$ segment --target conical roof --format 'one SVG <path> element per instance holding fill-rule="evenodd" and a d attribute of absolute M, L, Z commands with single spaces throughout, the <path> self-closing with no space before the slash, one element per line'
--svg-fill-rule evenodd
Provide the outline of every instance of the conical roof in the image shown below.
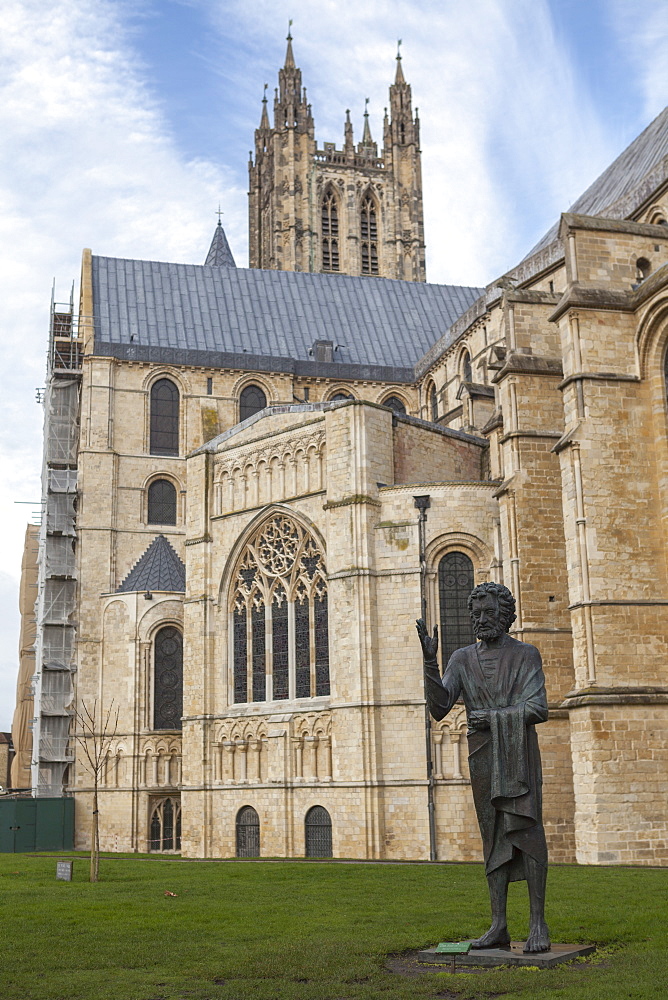
<path fill-rule="evenodd" d="M 118 593 L 125 592 L 150 591 L 185 592 L 185 566 L 165 536 L 159 534 L 151 543 L 117 590 Z"/>
<path fill-rule="evenodd" d="M 222 224 L 219 220 L 216 226 L 210 248 L 205 261 L 205 265 L 236 268 L 236 264 L 228 243 Z"/>

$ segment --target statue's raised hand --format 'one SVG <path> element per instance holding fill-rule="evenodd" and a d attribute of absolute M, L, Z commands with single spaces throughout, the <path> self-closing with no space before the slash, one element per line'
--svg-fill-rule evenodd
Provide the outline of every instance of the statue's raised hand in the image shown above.
<path fill-rule="evenodd" d="M 416 628 L 423 652 L 424 659 L 431 661 L 436 660 L 438 649 L 438 626 L 434 625 L 433 636 L 429 635 L 424 619 L 418 619 L 416 622 Z"/>

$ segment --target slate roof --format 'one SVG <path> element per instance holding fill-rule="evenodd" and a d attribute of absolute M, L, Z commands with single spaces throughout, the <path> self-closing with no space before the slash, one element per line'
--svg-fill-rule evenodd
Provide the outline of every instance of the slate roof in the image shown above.
<path fill-rule="evenodd" d="M 206 364 L 205 352 L 233 355 L 243 368 L 257 368 L 256 357 L 283 358 L 312 363 L 310 351 L 315 340 L 331 340 L 337 348 L 332 373 L 340 367 L 342 377 L 356 377 L 346 368 L 362 365 L 412 367 L 483 292 L 481 288 L 420 283 L 377 278 L 129 260 L 95 256 L 92 261 L 96 352 L 140 360 L 167 359 L 172 351 L 174 363 Z"/>
<path fill-rule="evenodd" d="M 668 107 L 666 107 L 569 208 L 568 213 L 604 216 L 619 202 L 627 198 L 649 172 L 659 165 L 664 158 L 668 157 Z M 531 256 L 551 243 L 557 238 L 559 223 L 558 221 L 545 235 L 527 256 Z M 627 211 L 620 216 L 616 213 L 611 217 L 626 217 Z M 668 176 L 668 162 L 664 173 Z"/>
<path fill-rule="evenodd" d="M 185 566 L 165 536 L 159 534 L 151 543 L 116 592 L 154 591 L 185 592 Z"/>
<path fill-rule="evenodd" d="M 205 265 L 236 268 L 236 264 L 228 243 L 222 224 L 219 219 L 216 227 L 210 248 L 205 261 Z"/>

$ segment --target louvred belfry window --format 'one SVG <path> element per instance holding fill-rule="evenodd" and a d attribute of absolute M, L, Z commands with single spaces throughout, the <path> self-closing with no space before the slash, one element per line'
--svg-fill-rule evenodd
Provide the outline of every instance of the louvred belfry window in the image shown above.
<path fill-rule="evenodd" d="M 336 197 L 330 188 L 325 194 L 322 204 L 321 219 L 322 241 L 322 265 L 324 271 L 339 271 L 339 241 L 338 209 Z"/>
<path fill-rule="evenodd" d="M 235 703 L 325 696 L 330 693 L 326 570 L 323 553 L 313 537 L 297 522 L 284 514 L 276 514 L 263 523 L 248 542 L 239 560 L 232 587 L 230 617 L 233 639 L 233 697 Z"/>
<path fill-rule="evenodd" d="M 376 206 L 371 196 L 367 195 L 362 203 L 361 214 L 361 267 L 362 273 L 375 275 L 379 274 L 378 259 L 378 240 Z"/>

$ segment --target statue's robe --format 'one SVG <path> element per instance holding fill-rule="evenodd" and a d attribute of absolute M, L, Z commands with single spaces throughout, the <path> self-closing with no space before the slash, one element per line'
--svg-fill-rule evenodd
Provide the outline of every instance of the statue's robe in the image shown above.
<path fill-rule="evenodd" d="M 478 643 L 459 649 L 452 654 L 442 678 L 436 660 L 425 662 L 428 704 L 431 715 L 438 721 L 445 717 L 459 698 L 463 699 L 468 718 L 473 711 L 489 712 L 490 729 L 476 730 L 469 724 L 468 734 L 470 778 L 482 840 L 487 875 L 504 864 L 510 865 L 509 876 L 512 881 L 525 879 L 521 851 L 542 865 L 547 866 L 547 849 L 542 821 L 542 771 L 535 726 L 549 717 L 540 652 L 533 646 L 519 642 L 505 633 L 498 648 L 498 660 L 495 667 L 480 660 Z"/>

